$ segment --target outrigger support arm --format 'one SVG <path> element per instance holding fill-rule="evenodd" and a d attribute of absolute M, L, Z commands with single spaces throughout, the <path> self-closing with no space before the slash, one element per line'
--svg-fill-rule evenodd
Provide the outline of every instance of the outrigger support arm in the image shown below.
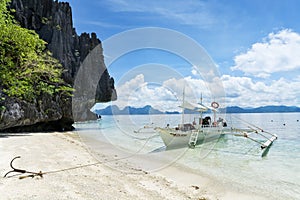
<path fill-rule="evenodd" d="M 244 137 L 249 139 L 255 142 L 261 144 L 259 145 L 263 145 L 263 143 L 251 137 L 249 137 L 249 133 L 248 135 L 245 131 L 243 134 Z"/>
<path fill-rule="evenodd" d="M 262 134 L 257 133 L 259 132 L 254 132 L 266 138 L 267 140 L 267 141 L 263 143 L 253 138 L 249 137 L 249 133 L 248 135 L 245 131 L 243 134 L 244 137 L 249 139 L 260 144 L 261 146 L 261 148 L 262 150 L 272 145 L 273 142 L 277 139 L 277 135 L 275 134 L 270 138 L 268 138 Z"/>

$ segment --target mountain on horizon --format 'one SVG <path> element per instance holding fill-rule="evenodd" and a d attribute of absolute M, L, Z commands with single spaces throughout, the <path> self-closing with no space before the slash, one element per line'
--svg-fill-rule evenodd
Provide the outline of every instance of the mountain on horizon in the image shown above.
<path fill-rule="evenodd" d="M 159 110 L 153 108 L 152 106 L 148 105 L 141 108 L 137 108 L 129 106 L 127 106 L 123 109 L 119 109 L 119 107 L 115 105 L 112 105 L 107 107 L 103 109 L 96 109 L 94 112 L 99 115 L 138 115 L 159 114 L 180 114 L 180 112 L 176 111 L 169 111 L 163 112 Z M 300 112 L 300 108 L 295 106 L 265 106 L 254 108 L 243 108 L 236 106 L 229 106 L 229 107 L 218 109 L 222 113 L 268 113 L 289 112 Z M 190 111 L 185 111 L 186 114 L 194 114 L 198 112 Z"/>
<path fill-rule="evenodd" d="M 300 112 L 300 108 L 295 106 L 275 106 L 272 105 L 268 106 L 263 106 L 255 108 L 243 108 L 236 106 L 232 106 L 224 108 L 226 109 L 221 109 L 222 112 L 226 111 L 226 113 L 270 113 L 287 112 Z"/>
<path fill-rule="evenodd" d="M 152 106 L 148 105 L 141 108 L 137 108 L 129 106 L 127 106 L 123 109 L 120 110 L 118 106 L 114 105 L 110 106 L 109 106 L 103 109 L 97 109 L 94 111 L 96 114 L 103 115 L 129 115 L 127 114 L 134 115 L 132 114 L 138 115 L 155 114 L 162 114 L 165 113 L 158 110 L 153 108 Z"/>

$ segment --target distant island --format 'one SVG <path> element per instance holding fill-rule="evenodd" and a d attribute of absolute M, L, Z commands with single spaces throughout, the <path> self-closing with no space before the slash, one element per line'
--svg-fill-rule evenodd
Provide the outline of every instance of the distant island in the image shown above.
<path fill-rule="evenodd" d="M 124 109 L 120 109 L 118 106 L 114 105 L 113 106 L 109 106 L 103 109 L 96 109 L 94 112 L 99 115 L 138 115 L 159 114 L 180 114 L 180 112 L 176 111 L 166 111 L 164 112 L 156 109 L 149 105 L 145 106 L 141 108 L 137 108 L 129 106 L 125 107 Z M 265 106 L 254 108 L 243 108 L 236 106 L 229 106 L 231 107 L 222 108 L 218 110 L 222 113 L 272 113 L 293 112 L 300 112 L 300 108 L 295 106 Z M 194 114 L 198 112 L 189 111 L 185 111 L 185 113 L 190 114 Z"/>
<path fill-rule="evenodd" d="M 129 115 L 127 114 L 136 115 L 155 114 L 164 114 L 164 112 L 158 110 L 153 108 L 152 106 L 148 105 L 144 107 L 140 108 L 136 108 L 134 107 L 128 106 L 123 109 L 119 109 L 119 107 L 115 105 L 111 106 L 109 106 L 103 109 L 98 109 L 93 112 L 99 115 Z M 179 114 L 179 112 L 175 112 L 177 113 L 171 113 L 174 114 Z"/>

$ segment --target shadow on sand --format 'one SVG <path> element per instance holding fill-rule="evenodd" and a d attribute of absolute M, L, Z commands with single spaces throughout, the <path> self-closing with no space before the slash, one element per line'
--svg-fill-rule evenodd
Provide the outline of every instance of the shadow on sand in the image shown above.
<path fill-rule="evenodd" d="M 31 136 L 31 134 L 29 133 L 0 133 L 0 139 L 3 138 L 15 137 L 22 136 Z"/>

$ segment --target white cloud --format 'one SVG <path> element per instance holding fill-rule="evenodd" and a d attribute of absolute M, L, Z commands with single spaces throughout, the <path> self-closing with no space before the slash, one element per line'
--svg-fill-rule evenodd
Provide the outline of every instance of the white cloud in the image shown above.
<path fill-rule="evenodd" d="M 151 105 L 153 107 L 162 111 L 180 111 L 179 105 L 180 105 L 182 100 L 183 88 L 185 91 L 185 99 L 195 103 L 200 101 L 200 97 L 202 94 L 205 103 L 210 104 L 214 97 L 211 91 L 209 91 L 208 86 L 203 80 L 195 79 L 191 77 L 179 78 L 180 79 L 172 78 L 167 80 L 160 84 L 153 84 L 145 82 L 143 74 L 139 74 L 132 79 L 128 81 L 123 84 L 116 87 L 118 94 L 118 100 L 112 103 L 122 109 L 126 106 L 139 107 L 143 107 L 147 105 Z"/>
<path fill-rule="evenodd" d="M 144 75 L 140 74 L 121 85 L 116 86 L 118 93 L 118 100 L 111 103 L 122 109 L 126 106 L 139 107 L 150 105 L 156 109 L 163 111 L 178 111 L 182 110 L 178 107 L 181 103 L 182 99 L 183 88 L 185 88 L 185 99 L 195 103 L 199 102 L 202 94 L 203 98 L 203 103 L 207 105 L 216 100 L 221 103 L 221 107 L 229 106 L 252 107 L 256 107 L 268 105 L 283 105 L 300 106 L 300 79 L 289 80 L 281 77 L 279 80 L 274 80 L 267 84 L 261 81 L 255 81 L 248 77 L 236 77 L 228 75 L 223 75 L 220 79 L 225 89 L 226 93 L 225 102 L 215 99 L 215 92 L 209 89 L 210 85 L 203 80 L 187 77 L 178 79 L 172 78 L 165 81 L 161 84 L 157 84 L 153 85 L 144 81 Z M 101 106 L 102 109 L 107 106 L 106 104 Z"/>
<path fill-rule="evenodd" d="M 163 86 L 170 89 L 171 90 L 177 95 L 180 100 L 182 99 L 182 94 L 184 89 L 185 91 L 185 99 L 191 102 L 195 103 L 200 101 L 201 94 L 204 98 L 204 101 L 208 103 L 209 101 L 210 103 L 211 99 L 215 97 L 212 91 L 209 90 L 209 84 L 207 83 L 203 80 L 199 79 L 195 79 L 189 76 L 181 79 L 175 79 L 175 78 L 167 80 L 163 83 Z"/>
<path fill-rule="evenodd" d="M 263 42 L 253 44 L 251 48 L 245 53 L 239 55 L 234 58 L 235 64 L 231 69 L 234 70 L 238 70 L 242 71 L 248 75 L 252 75 L 263 78 L 267 77 L 276 72 L 282 72 L 296 70 L 300 70 L 300 59 L 299 55 L 300 49 L 300 34 L 288 29 L 280 31 L 276 33 L 270 33 L 267 38 L 265 38 Z"/>
<path fill-rule="evenodd" d="M 118 92 L 118 100 L 113 103 L 122 109 L 126 106 L 139 107 L 143 107 L 147 105 L 150 105 L 157 109 L 164 111 L 169 110 L 174 110 L 174 105 L 178 100 L 175 93 L 171 89 L 164 86 L 155 84 L 155 85 L 145 82 L 143 74 L 139 74 L 132 79 L 119 86 L 115 86 Z"/>
<path fill-rule="evenodd" d="M 144 80 L 144 76 L 143 74 L 139 74 L 134 78 L 126 82 L 122 85 L 121 86 L 117 86 L 117 90 L 119 94 L 123 96 L 122 97 L 127 99 L 130 98 L 132 92 L 137 90 L 137 89 L 141 88 L 146 84 Z"/>
<path fill-rule="evenodd" d="M 267 105 L 287 105 L 300 106 L 300 90 L 299 92 L 300 84 L 300 80 L 296 81 L 293 81 L 282 78 L 278 80 L 274 80 L 269 84 L 259 81 L 255 82 L 251 78 L 245 77 L 234 77 L 227 75 L 223 75 L 222 79 L 226 92 L 226 102 L 228 106 L 235 106 L 235 105 L 243 107 L 255 107 Z"/>

